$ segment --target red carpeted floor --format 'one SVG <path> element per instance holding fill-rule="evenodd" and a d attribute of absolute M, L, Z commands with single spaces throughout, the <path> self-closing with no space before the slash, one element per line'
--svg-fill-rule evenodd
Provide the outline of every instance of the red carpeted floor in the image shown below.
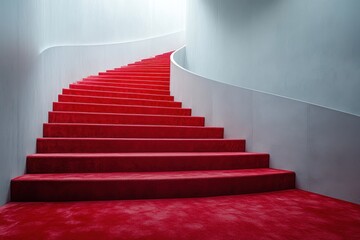
<path fill-rule="evenodd" d="M 191 115 L 191 109 L 185 108 L 170 95 L 169 83 L 170 79 L 169 53 L 161 55 L 91 76 L 73 84 L 63 90 L 49 115 L 49 123 L 44 124 L 44 137 L 37 139 L 37 153 L 27 157 L 27 174 L 11 180 L 11 202 L 0 209 L 0 238 L 7 239 L 359 239 L 360 206 L 293 189 L 295 185 L 295 172 L 269 168 L 269 154 L 245 152 L 245 139 L 224 139 L 224 128 L 206 126 L 204 117 Z"/>
<path fill-rule="evenodd" d="M 267 193 L 201 198 L 163 199 L 153 200 L 135 200 L 80 202 L 34 203 L 10 203 L 0 209 L 0 239 L 16 240 L 29 239 L 37 240 L 48 239 L 79 239 L 90 240 L 94 239 L 155 240 L 234 240 L 242 239 L 249 240 L 277 239 L 286 240 L 298 239 L 303 240 L 353 240 L 360 239 L 360 206 L 299 190 L 286 190 Z"/>

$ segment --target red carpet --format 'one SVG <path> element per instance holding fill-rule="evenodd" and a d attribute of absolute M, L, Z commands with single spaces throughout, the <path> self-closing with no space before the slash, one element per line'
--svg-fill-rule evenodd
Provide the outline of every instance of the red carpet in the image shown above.
<path fill-rule="evenodd" d="M 142 240 L 234 240 L 242 239 L 249 240 L 279 239 L 284 240 L 360 240 L 360 206 L 340 201 L 299 190 L 288 190 L 268 193 L 204 198 L 193 198 L 150 200 L 133 200 L 90 202 L 30 203 L 10 203 L 0 209 L 0 239 L 15 240 L 41 240 L 76 239 L 91 240 L 95 239 Z"/>
<path fill-rule="evenodd" d="M 50 201 L 54 203 L 10 203 L 0 209 L 0 236 L 9 239 L 307 239 L 350 239 L 359 234 L 359 206 L 293 189 L 295 185 L 295 172 L 269 168 L 269 154 L 245 152 L 245 139 L 224 139 L 224 128 L 205 126 L 205 119 L 200 116 L 191 116 L 191 109 L 183 108 L 181 103 L 175 101 L 169 90 L 170 72 L 169 52 L 149 59 L 87 77 L 63 90 L 49 115 L 49 123 L 44 124 L 43 138 L 37 139 L 37 153 L 27 157 L 27 174 L 11 180 L 11 201 L 16 202 L 41 202 Z M 237 195 L 251 193 L 255 195 Z"/>

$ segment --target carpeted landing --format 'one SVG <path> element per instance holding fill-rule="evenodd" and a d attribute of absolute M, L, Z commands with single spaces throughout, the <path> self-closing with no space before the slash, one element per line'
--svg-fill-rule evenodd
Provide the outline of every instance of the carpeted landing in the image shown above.
<path fill-rule="evenodd" d="M 11 180 L 11 202 L 0 209 L 0 239 L 200 239 L 359 239 L 360 219 L 359 206 L 295 189 L 295 172 L 269 168 L 269 153 L 247 153 L 245 139 L 224 139 L 224 128 L 213 126 L 205 126 L 205 119 L 201 116 L 192 116 L 191 109 L 185 108 L 170 95 L 170 52 L 158 56 L 84 78 L 63 90 L 49 115 L 49 122 L 44 124 L 42 138 L 37 139 L 36 153 L 27 157 L 27 173 Z"/>
<path fill-rule="evenodd" d="M 190 198 L 147 200 L 136 200 L 41 203 L 10 203 L 0 209 L 0 239 L 27 239 L 31 240 L 50 239 L 79 239 L 90 240 L 94 239 L 147 240 L 232 240 L 244 239 L 248 240 L 277 239 L 288 240 L 292 239 L 311 240 L 352 240 L 360 239 L 360 209 L 358 205 L 336 200 L 300 190 L 286 190 L 266 193 L 200 198 Z"/>

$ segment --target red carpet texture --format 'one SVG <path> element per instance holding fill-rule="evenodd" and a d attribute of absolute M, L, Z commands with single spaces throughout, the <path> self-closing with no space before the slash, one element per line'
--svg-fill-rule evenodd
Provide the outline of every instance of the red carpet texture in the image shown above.
<path fill-rule="evenodd" d="M 360 206 L 293 189 L 295 185 L 295 172 L 269 168 L 269 154 L 246 152 L 245 139 L 224 139 L 224 128 L 206 126 L 204 117 L 191 115 L 191 109 L 185 108 L 170 95 L 170 52 L 161 55 L 91 76 L 75 83 L 63 90 L 49 115 L 49 122 L 44 124 L 43 137 L 37 140 L 37 153 L 27 157 L 27 173 L 11 181 L 11 202 L 0 209 L 0 239 L 302 239 L 359 239 Z"/>
<path fill-rule="evenodd" d="M 0 239 L 13 240 L 97 240 L 101 239 L 128 240 L 261 240 L 269 239 L 274 240 L 360 240 L 360 206 L 299 190 L 285 190 L 258 194 L 197 198 L 160 199 L 156 200 L 133 200 L 90 202 L 25 203 L 9 203 L 0 209 Z"/>

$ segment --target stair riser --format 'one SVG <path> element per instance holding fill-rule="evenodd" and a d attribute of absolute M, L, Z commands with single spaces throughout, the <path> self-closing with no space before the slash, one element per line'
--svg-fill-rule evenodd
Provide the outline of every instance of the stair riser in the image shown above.
<path fill-rule="evenodd" d="M 52 139 L 45 138 L 37 140 L 37 153 L 110 153 L 133 152 L 241 152 L 245 151 L 245 141 L 241 140 L 183 140 L 173 139 L 175 140 L 168 139 L 164 140 L 156 139 L 98 139 Z"/>
<path fill-rule="evenodd" d="M 44 124 L 43 133 L 43 137 L 69 137 L 80 138 L 84 137 L 95 138 L 186 138 L 190 139 L 205 138 L 216 138 L 220 139 L 223 138 L 223 128 L 194 128 L 149 126 L 122 126 L 90 125 L 62 125 Z"/>
<path fill-rule="evenodd" d="M 166 64 L 170 63 L 170 59 L 168 59 L 162 58 L 164 59 L 158 58 L 160 59 L 145 59 L 135 62 L 136 63 L 157 63 Z"/>
<path fill-rule="evenodd" d="M 127 124 L 150 125 L 161 125 L 184 126 L 204 126 L 204 121 L 205 121 L 203 117 L 193 117 L 159 116 L 150 116 L 142 115 L 144 116 L 132 115 L 122 115 L 100 114 L 79 113 L 59 112 L 49 112 L 49 123 L 83 123 L 106 124 Z"/>
<path fill-rule="evenodd" d="M 120 98 L 127 98 L 142 99 L 166 101 L 171 101 L 175 100 L 173 96 L 159 95 L 144 94 L 134 93 L 124 93 L 105 91 L 98 91 L 82 89 L 63 89 L 62 93 L 65 94 L 73 95 L 88 96 L 109 97 Z"/>
<path fill-rule="evenodd" d="M 128 93 L 126 92 L 133 93 L 153 94 L 156 95 L 170 95 L 170 91 L 162 90 L 155 90 L 143 89 L 119 87 L 114 87 L 100 86 L 94 85 L 76 84 L 70 84 L 70 89 L 81 89 L 85 90 L 104 91 L 123 92 Z"/>
<path fill-rule="evenodd" d="M 169 67 L 169 64 L 165 64 L 149 63 L 134 63 L 132 64 L 128 64 L 127 67 Z"/>
<path fill-rule="evenodd" d="M 150 73 L 146 71 L 147 72 L 133 72 L 131 71 L 127 72 L 118 71 L 114 72 L 101 72 L 100 71 L 99 76 L 109 76 L 116 75 L 123 76 L 121 75 L 132 76 L 141 76 L 160 77 L 169 77 L 170 75 L 170 73 L 160 73 L 156 72 Z"/>
<path fill-rule="evenodd" d="M 164 71 L 168 72 L 169 71 L 170 73 L 170 67 L 160 67 L 144 66 L 124 66 L 126 67 L 117 68 L 113 69 L 116 71 L 129 70 L 135 71 L 133 70 L 137 71 L 138 70 L 145 71 L 149 70 L 152 71 Z"/>
<path fill-rule="evenodd" d="M 129 84 L 141 84 L 159 86 L 165 86 L 169 87 L 170 85 L 170 83 L 165 81 L 160 81 L 142 80 L 133 80 L 119 79 L 121 80 L 116 79 L 112 79 L 94 78 L 88 78 L 90 79 L 85 78 L 81 81 L 87 82 L 88 81 L 95 82 L 110 83 Z"/>
<path fill-rule="evenodd" d="M 173 171 L 219 170 L 228 169 L 226 170 L 234 169 L 269 168 L 269 156 L 266 154 L 261 154 L 257 155 L 231 156 L 214 156 L 210 155 L 206 156 L 170 156 L 134 157 L 63 157 L 51 158 L 41 157 L 43 158 L 29 156 L 27 159 L 27 173 L 83 173 L 106 172 L 150 172 Z"/>
<path fill-rule="evenodd" d="M 170 65 L 170 61 L 137 61 L 139 62 L 135 62 L 134 64 L 138 64 L 145 65 L 149 64 L 160 65 L 168 66 Z"/>
<path fill-rule="evenodd" d="M 59 102 L 71 102 L 86 103 L 107 104 L 129 105 L 153 106 L 158 107 L 163 107 L 180 108 L 182 104 L 180 102 L 162 101 L 140 100 L 142 99 L 130 99 L 110 98 L 92 97 L 84 96 L 64 95 L 59 95 L 58 98 Z"/>
<path fill-rule="evenodd" d="M 138 106 L 106 105 L 94 104 L 90 104 L 62 103 L 54 102 L 53 105 L 53 111 L 79 112 L 83 112 L 106 113 L 111 113 L 134 114 L 138 114 L 161 115 L 166 115 L 187 116 L 191 116 L 191 109 L 181 108 L 160 108 L 156 107 Z"/>
<path fill-rule="evenodd" d="M 151 68 L 146 69 L 144 68 L 137 68 L 129 67 L 127 68 L 118 69 L 112 70 L 108 70 L 105 72 L 112 73 L 134 73 L 132 72 L 141 73 L 156 73 L 165 74 L 169 75 L 170 73 L 170 69 L 163 69 L 157 68 L 159 69 Z"/>
<path fill-rule="evenodd" d="M 79 84 L 92 85 L 96 85 L 108 87 L 112 87 L 129 88 L 139 88 L 144 89 L 161 90 L 168 91 L 170 90 L 169 86 L 156 86 L 148 84 L 133 84 L 115 83 L 111 83 L 96 81 L 80 81 L 76 83 Z"/>
<path fill-rule="evenodd" d="M 194 197 L 203 197 L 255 193 L 282 190 L 294 188 L 295 178 L 294 174 L 289 173 L 287 174 L 280 174 L 256 176 L 218 178 L 196 179 L 158 180 L 130 180 L 123 181 L 119 180 L 111 181 L 102 180 L 82 181 L 73 180 L 69 181 L 11 181 L 11 197 L 12 201 L 76 201 L 99 200 L 139 199 L 177 198 Z"/>
<path fill-rule="evenodd" d="M 170 57 L 168 56 L 166 56 L 164 57 L 152 59 L 145 59 L 138 61 L 137 61 L 133 63 L 149 62 L 154 62 L 165 63 L 163 62 L 168 63 L 170 63 Z"/>
<path fill-rule="evenodd" d="M 82 112 L 112 113 L 133 114 L 138 114 L 161 115 L 168 115 L 187 116 L 191 116 L 191 109 L 179 108 L 162 108 L 142 106 L 111 105 L 89 104 L 66 103 L 62 103 L 54 102 L 53 105 L 53 110 L 56 111 Z"/>
<path fill-rule="evenodd" d="M 141 76 L 123 75 L 93 75 L 95 76 L 90 76 L 86 78 L 94 78 L 111 79 L 116 79 L 120 80 L 123 79 L 130 80 L 128 79 L 141 80 L 147 80 L 162 81 L 169 82 L 170 80 L 170 78 L 169 77 L 155 76 L 157 77 L 151 76 Z"/>

